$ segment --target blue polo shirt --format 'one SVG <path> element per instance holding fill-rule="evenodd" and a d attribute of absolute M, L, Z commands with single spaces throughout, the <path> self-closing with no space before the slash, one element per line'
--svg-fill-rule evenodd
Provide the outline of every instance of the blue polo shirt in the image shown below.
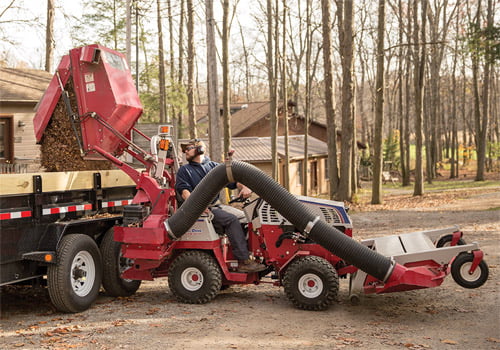
<path fill-rule="evenodd" d="M 189 163 L 182 166 L 179 169 L 176 176 L 176 181 L 175 188 L 180 197 L 184 189 L 192 192 L 205 176 L 210 171 L 214 168 L 220 164 L 211 160 L 206 155 L 201 163 L 194 162 L 189 160 Z M 236 183 L 230 183 L 227 187 L 231 189 L 236 189 Z M 217 201 L 220 196 L 217 196 L 213 202 Z"/>

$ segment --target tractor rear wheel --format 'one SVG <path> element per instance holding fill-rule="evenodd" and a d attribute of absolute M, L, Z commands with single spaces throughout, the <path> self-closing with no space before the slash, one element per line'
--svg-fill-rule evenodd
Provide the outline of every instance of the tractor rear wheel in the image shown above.
<path fill-rule="evenodd" d="M 451 265 L 451 272 L 452 276 L 456 283 L 465 288 L 471 289 L 480 287 L 485 283 L 488 278 L 489 272 L 488 266 L 484 260 L 481 261 L 472 274 L 469 272 L 472 265 L 475 256 L 471 253 L 461 253 L 454 259 Z"/>
<path fill-rule="evenodd" d="M 284 275 L 283 282 L 284 289 L 289 299 L 297 308 L 307 310 L 323 310 L 329 307 L 337 298 L 339 286 L 338 274 L 333 266 L 326 260 L 320 257 L 314 256 L 305 256 L 299 258 L 290 264 Z"/>
<path fill-rule="evenodd" d="M 101 256 L 97 245 L 93 239 L 84 234 L 69 234 L 62 238 L 57 249 L 57 263 L 49 265 L 47 273 L 47 280 L 50 298 L 52 302 L 58 310 L 65 312 L 80 312 L 89 308 L 96 299 L 98 295 L 101 283 Z"/>
<path fill-rule="evenodd" d="M 176 257 L 169 269 L 168 276 L 168 281 L 169 287 L 176 299 L 183 303 L 196 304 L 203 304 L 212 301 L 221 289 L 222 283 L 222 272 L 217 262 L 210 254 L 200 251 L 187 251 Z"/>
<path fill-rule="evenodd" d="M 141 284 L 141 280 L 130 280 L 121 278 L 121 273 L 131 266 L 129 259 L 122 257 L 121 250 L 121 243 L 114 241 L 114 229 L 110 228 L 105 234 L 100 246 L 101 253 L 103 261 L 103 279 L 102 284 L 108 295 L 116 297 L 124 297 L 132 295 L 138 290 Z"/>

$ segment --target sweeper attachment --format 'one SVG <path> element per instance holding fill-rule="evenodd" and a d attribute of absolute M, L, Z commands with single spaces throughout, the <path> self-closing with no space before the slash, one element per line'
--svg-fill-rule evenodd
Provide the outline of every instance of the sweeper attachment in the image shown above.
<path fill-rule="evenodd" d="M 108 259 L 117 262 L 120 273 L 110 289 L 114 295 L 125 294 L 126 289 L 120 287 L 130 280 L 151 280 L 157 277 L 168 277 L 170 289 L 179 300 L 188 303 L 204 303 L 214 298 L 223 286 L 239 283 L 261 283 L 270 277 L 273 284 L 284 287 L 288 297 L 299 308 L 310 310 L 326 309 L 337 297 L 339 277 L 352 276 L 351 293 L 354 300 L 360 292 L 369 293 L 390 292 L 438 286 L 451 268 L 453 277 L 459 276 L 465 287 L 478 287 L 487 279 L 488 270 L 477 244 L 460 244 L 460 233 L 456 230 L 385 237 L 360 243 L 352 239 L 352 224 L 343 203 L 294 196 L 267 175 L 252 165 L 229 159 L 209 172 L 183 205 L 178 208 L 174 189 L 177 158 L 170 126 L 160 126 L 158 134 L 150 139 L 152 149 L 146 152 L 130 141 L 130 134 L 143 111 L 123 55 L 98 45 L 91 45 L 72 50 L 62 61 L 43 99 L 35 120 L 37 140 L 41 139 L 57 100 L 66 94 L 64 88 L 71 77 L 79 112 L 67 100 L 68 112 L 84 159 L 106 159 L 127 173 L 137 185 L 137 193 L 130 206 L 125 207 L 123 225 L 114 226 L 115 248 L 102 254 L 115 254 Z M 227 236 L 215 230 L 210 218 L 202 215 L 214 197 L 230 182 L 240 182 L 253 190 L 260 198 L 245 204 L 249 249 L 253 257 L 268 268 L 263 272 L 240 273 Z M 145 170 L 137 170 L 118 158 L 125 151 L 145 165 Z M 437 247 L 431 239 L 442 234 L 452 237 L 446 242 L 451 247 Z"/>

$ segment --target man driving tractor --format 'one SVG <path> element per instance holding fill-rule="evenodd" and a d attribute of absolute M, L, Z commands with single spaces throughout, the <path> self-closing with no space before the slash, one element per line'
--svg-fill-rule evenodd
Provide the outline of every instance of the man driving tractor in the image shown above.
<path fill-rule="evenodd" d="M 221 206 L 218 195 L 206 210 L 206 213 L 211 212 L 213 216 L 212 222 L 216 228 L 221 229 L 229 238 L 235 258 L 238 259 L 238 272 L 258 272 L 266 269 L 265 265 L 258 263 L 250 258 L 246 240 L 246 235 L 240 223 L 238 216 L 234 214 L 235 207 L 228 210 L 227 206 Z M 204 142 L 198 139 L 193 139 L 181 145 L 181 149 L 185 156 L 188 163 L 180 167 L 177 173 L 175 189 L 183 201 L 187 200 L 191 193 L 206 175 L 214 168 L 220 164 L 211 160 L 205 155 L 206 149 Z M 231 183 L 227 187 L 231 189 L 239 188 L 239 197 L 247 198 L 252 194 L 252 190 L 240 183 Z"/>

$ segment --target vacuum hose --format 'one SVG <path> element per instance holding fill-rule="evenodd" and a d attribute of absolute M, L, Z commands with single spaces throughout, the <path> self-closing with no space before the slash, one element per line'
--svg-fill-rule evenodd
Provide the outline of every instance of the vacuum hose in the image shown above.
<path fill-rule="evenodd" d="M 293 195 L 262 171 L 250 164 L 238 161 L 233 161 L 226 164 L 221 164 L 210 171 L 196 187 L 187 200 L 165 224 L 168 234 L 175 239 L 181 237 L 196 221 L 206 208 L 221 190 L 230 182 L 236 181 L 244 184 L 266 201 L 297 228 L 311 239 L 342 259 L 349 262 L 368 274 L 385 282 L 391 275 L 394 265 L 390 258 L 384 256 L 355 241 L 338 230 L 328 225 L 316 216 Z"/>

